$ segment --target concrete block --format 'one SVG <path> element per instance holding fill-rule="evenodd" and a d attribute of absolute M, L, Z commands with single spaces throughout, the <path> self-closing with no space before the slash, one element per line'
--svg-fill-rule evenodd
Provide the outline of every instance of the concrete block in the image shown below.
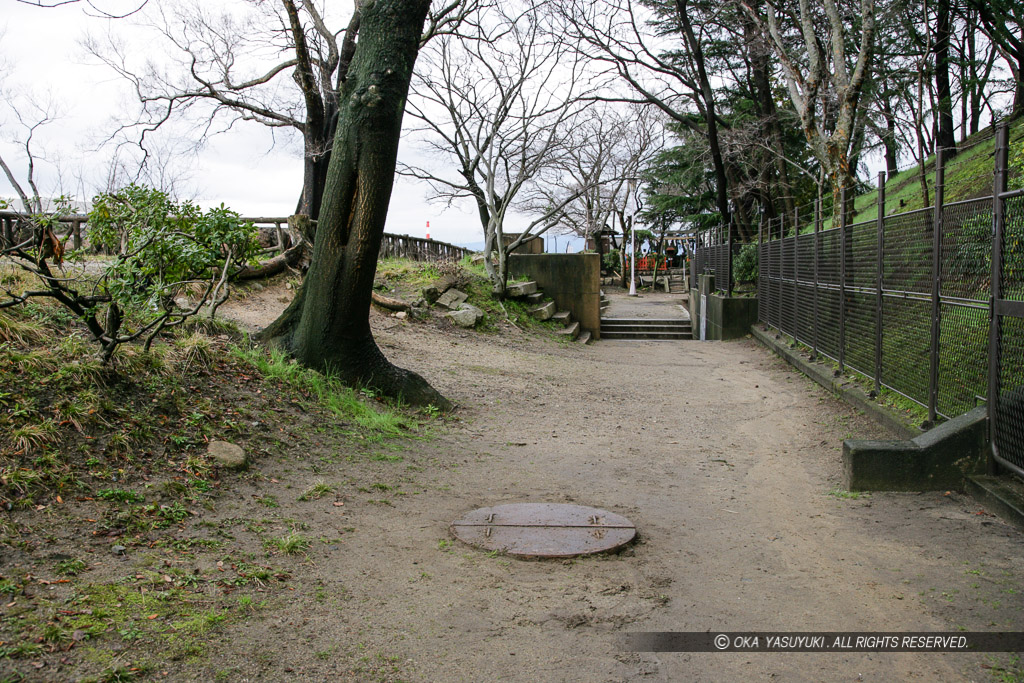
<path fill-rule="evenodd" d="M 522 298 L 537 292 L 538 287 L 536 281 L 530 281 L 526 282 L 518 282 L 509 284 L 506 290 L 507 296 L 514 298 Z"/>
<path fill-rule="evenodd" d="M 577 322 L 572 322 L 571 324 L 557 332 L 557 334 L 565 336 L 572 340 L 576 340 L 580 333 L 580 324 Z"/>
<path fill-rule="evenodd" d="M 988 447 L 987 407 L 982 406 L 938 426 L 911 440 L 901 441 L 845 440 L 843 446 L 844 485 L 850 491 L 869 490 L 916 491 L 962 489 L 967 478 L 984 472 Z"/>
<path fill-rule="evenodd" d="M 595 339 L 600 338 L 600 257 L 594 253 L 568 254 L 509 255 L 509 272 L 515 276 L 536 281 L 545 294 L 553 299 L 558 309 L 571 311 L 574 319 L 580 322 L 582 328 L 590 331 Z"/>
<path fill-rule="evenodd" d="M 530 311 L 531 316 L 538 320 L 543 321 L 551 319 L 556 312 L 556 307 L 554 301 L 550 301 Z"/>
<path fill-rule="evenodd" d="M 453 311 L 459 309 L 462 304 L 467 300 L 468 295 L 454 288 L 446 290 L 436 301 L 437 304 Z"/>
<path fill-rule="evenodd" d="M 568 311 L 558 311 L 552 315 L 550 319 L 555 322 L 561 323 L 563 325 L 568 326 L 572 321 L 572 314 Z"/>

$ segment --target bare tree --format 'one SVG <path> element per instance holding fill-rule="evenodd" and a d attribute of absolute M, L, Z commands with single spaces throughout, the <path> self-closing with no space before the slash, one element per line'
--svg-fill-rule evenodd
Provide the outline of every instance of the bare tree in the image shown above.
<path fill-rule="evenodd" d="M 340 109 L 339 91 L 347 79 L 366 3 L 356 0 L 350 14 L 339 16 L 327 13 L 328 3 L 312 0 L 238 1 L 220 12 L 199 0 L 185 0 L 179 3 L 152 3 L 134 22 L 148 41 L 163 48 L 165 60 L 139 62 L 131 45 L 116 34 L 90 37 L 85 40 L 86 49 L 129 83 L 141 107 L 133 118 L 119 127 L 118 134 L 148 150 L 151 135 L 170 121 L 185 119 L 192 123 L 192 141 L 200 146 L 211 136 L 244 122 L 254 122 L 275 130 L 296 131 L 303 140 L 303 184 L 296 212 L 318 218 Z M 420 36 L 421 42 L 453 30 L 476 8 L 477 1 L 445 0 L 433 8 Z"/>
<path fill-rule="evenodd" d="M 449 202 L 469 199 L 475 204 L 485 239 L 485 262 L 496 296 L 505 296 L 508 254 L 526 240 L 543 233 L 557 221 L 568 204 L 586 191 L 585 186 L 551 204 L 541 203 L 535 181 L 544 169 L 554 166 L 565 153 L 571 130 L 587 103 L 580 97 L 587 88 L 586 66 L 580 54 L 548 36 L 535 1 L 491 10 L 480 15 L 480 35 L 469 40 L 446 36 L 429 45 L 422 58 L 426 65 L 415 76 L 407 112 L 415 121 L 414 133 L 421 136 L 431 152 L 455 168 L 450 172 L 406 165 L 399 168 L 401 173 L 430 183 L 432 199 Z M 537 216 L 515 239 L 505 239 L 504 225 L 509 212 L 518 206 L 532 208 Z M 497 263 L 492 263 L 492 254 L 497 254 Z"/>
<path fill-rule="evenodd" d="M 54 122 L 59 116 L 58 107 L 52 99 L 40 100 L 30 95 L 16 94 L 7 89 L 0 89 L 0 99 L 3 100 L 6 118 L 12 119 L 5 127 L 9 142 L 20 148 L 25 164 L 24 175 L 21 179 L 12 166 L 13 160 L 7 159 L 0 153 L 0 167 L 18 198 L 25 213 L 39 213 L 43 211 L 43 201 L 38 187 L 37 176 L 37 165 L 41 159 L 36 138 L 37 133 L 44 127 Z"/>
<path fill-rule="evenodd" d="M 663 118 L 650 105 L 630 105 L 624 108 L 592 107 L 570 132 L 569 143 L 555 165 L 544 171 L 538 184 L 543 200 L 539 207 L 563 205 L 565 198 L 575 197 L 562 207 L 560 222 L 567 231 L 589 239 L 606 227 L 611 227 L 617 217 L 622 227 L 630 180 L 636 183 L 655 156 L 665 146 L 666 134 Z M 597 240 L 599 254 L 601 242 Z"/>
<path fill-rule="evenodd" d="M 678 124 L 706 137 L 711 155 L 710 159 L 715 177 L 715 203 L 724 221 L 728 221 L 731 212 L 729 200 L 729 179 L 720 140 L 721 119 L 717 113 L 717 101 L 705 52 L 709 32 L 720 19 L 718 15 L 727 5 L 722 3 L 712 7 L 687 0 L 668 2 L 643 2 L 636 0 L 559 0 L 555 5 L 564 34 L 580 45 L 587 58 L 604 66 L 637 94 L 633 99 L 614 94 L 606 95 L 608 99 L 649 103 L 659 108 Z"/>
<path fill-rule="evenodd" d="M 858 121 L 860 99 L 868 76 L 874 48 L 875 0 L 860 0 L 857 9 L 840 7 L 836 0 L 823 0 L 821 6 L 812 6 L 809 0 L 800 0 L 795 11 L 790 3 L 765 2 L 762 11 L 751 3 L 741 0 L 743 7 L 768 38 L 781 65 L 791 102 L 800 115 L 801 127 L 814 155 L 828 176 L 836 196 L 841 188 L 854 186 L 855 170 L 850 163 L 857 137 L 855 128 L 863 123 Z M 857 51 L 852 55 L 847 52 L 850 35 L 856 35 Z M 838 211 L 840 202 L 833 204 Z"/>

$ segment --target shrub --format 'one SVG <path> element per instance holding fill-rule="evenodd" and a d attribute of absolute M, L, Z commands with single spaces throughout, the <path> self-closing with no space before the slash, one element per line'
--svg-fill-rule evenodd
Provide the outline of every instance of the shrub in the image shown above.
<path fill-rule="evenodd" d="M 733 276 L 736 282 L 747 283 L 756 283 L 758 278 L 758 253 L 757 244 L 753 243 L 743 244 L 738 252 L 733 257 Z"/>
<path fill-rule="evenodd" d="M 67 205 L 60 206 L 56 213 L 31 217 L 31 238 L 1 251 L 39 279 L 44 287 L 17 294 L 8 292 L 8 301 L 0 303 L 13 306 L 34 297 L 50 297 L 66 307 L 84 324 L 102 349 L 102 358 L 105 363 L 119 345 L 145 336 L 147 347 L 162 330 L 180 324 L 209 304 L 211 316 L 227 296 L 227 285 L 231 270 L 253 260 L 259 251 L 255 227 L 224 206 L 204 212 L 189 201 L 178 205 L 161 191 L 132 184 L 117 192 L 97 196 L 89 216 L 89 238 L 115 257 L 100 268 L 81 269 L 55 276 L 50 266 L 62 268 L 65 259 L 72 262 L 84 260 L 83 252 L 64 253 L 64 244 L 57 236 L 61 215 L 67 212 Z M 194 295 L 188 308 L 178 308 L 175 298 L 186 293 Z"/>

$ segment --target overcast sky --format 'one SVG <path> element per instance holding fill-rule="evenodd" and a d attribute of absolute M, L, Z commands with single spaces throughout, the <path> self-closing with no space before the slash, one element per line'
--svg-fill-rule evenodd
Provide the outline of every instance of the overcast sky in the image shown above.
<path fill-rule="evenodd" d="M 41 195 L 75 194 L 77 199 L 90 198 L 105 172 L 109 151 L 96 149 L 100 140 L 112 129 L 112 120 L 132 107 L 127 86 L 105 67 L 94 63 L 79 44 L 86 30 L 104 31 L 111 20 L 90 16 L 87 6 L 79 3 L 44 9 L 9 0 L 0 0 L 0 85 L 7 90 L 30 92 L 39 100 L 51 96 L 62 113 L 58 120 L 35 133 L 34 151 L 48 160 L 37 165 L 36 176 Z M 224 204 L 246 216 L 284 216 L 293 212 L 301 186 L 301 143 L 279 139 L 276 144 L 265 127 L 252 123 L 216 137 L 189 167 L 188 192 L 201 206 Z M 428 220 L 431 238 L 456 243 L 471 243 L 483 240 L 479 221 L 469 206 L 446 208 L 424 201 L 426 186 L 400 178 L 396 179 L 386 231 L 424 237 Z M 0 151 L 22 181 L 26 175 L 25 157 L 20 148 L 10 142 L 12 136 L 22 134 L 9 115 L 0 120 Z M 103 8 L 115 12 L 138 1 L 96 0 Z M 404 159 L 416 154 L 415 145 L 404 139 L 399 153 Z M 14 197 L 14 190 L 0 173 L 0 196 Z M 526 222 L 520 217 L 513 217 L 505 232 L 514 232 Z M 558 240 L 564 251 L 565 237 Z"/>

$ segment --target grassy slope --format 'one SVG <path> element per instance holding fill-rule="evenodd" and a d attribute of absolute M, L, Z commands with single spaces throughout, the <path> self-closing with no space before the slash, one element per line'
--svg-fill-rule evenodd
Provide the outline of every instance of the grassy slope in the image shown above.
<path fill-rule="evenodd" d="M 962 151 L 947 165 L 945 181 L 945 199 L 947 203 L 988 196 L 992 193 L 994 141 L 993 130 L 988 128 L 961 142 L 959 147 Z M 925 208 L 925 204 L 920 181 L 920 166 L 915 166 L 886 181 L 885 214 L 889 215 Z M 1011 187 L 1021 187 L 1024 183 L 1024 119 L 1013 123 L 1010 130 L 1011 164 L 1009 181 Z M 876 219 L 877 214 L 877 190 L 872 190 L 855 198 L 855 213 L 850 223 Z M 925 161 L 925 170 L 929 202 L 934 203 L 935 159 L 933 155 Z M 826 218 L 824 228 L 830 227 L 831 218 Z"/>

